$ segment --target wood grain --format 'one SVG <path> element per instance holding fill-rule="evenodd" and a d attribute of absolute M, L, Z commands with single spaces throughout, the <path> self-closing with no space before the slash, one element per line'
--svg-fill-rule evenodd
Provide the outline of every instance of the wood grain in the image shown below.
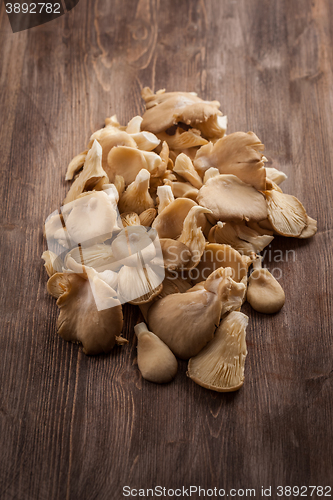
<path fill-rule="evenodd" d="M 13 35 L 2 3 L 0 9 L 0 98 L 1 238 L 0 489 L 0 499 L 39 500 L 105 500 L 122 498 L 122 487 L 189 486 L 232 488 L 256 488 L 258 496 L 261 486 L 332 484 L 332 300 L 333 280 L 332 267 L 333 53 L 333 4 L 328 0 L 188 0 L 163 2 L 158 0 L 83 0 L 70 12 L 56 21 Z M 68 188 L 63 178 L 69 160 L 83 149 L 91 132 L 102 126 L 105 116 L 116 113 L 123 123 L 144 109 L 139 93 L 146 84 L 155 89 L 195 91 L 206 99 L 218 99 L 229 118 L 229 132 L 253 130 L 265 145 L 270 164 L 287 172 L 284 190 L 299 197 L 312 217 L 318 218 L 318 234 L 310 241 L 276 238 L 270 250 L 294 250 L 296 258 L 274 264 L 282 270 L 281 281 L 288 299 L 280 314 L 264 317 L 245 306 L 244 311 L 250 316 L 245 386 L 237 394 L 216 394 L 200 388 L 185 377 L 186 364 L 182 362 L 175 382 L 161 387 L 142 381 L 136 366 L 133 327 L 140 315 L 135 307 L 125 306 L 127 321 L 124 334 L 131 342 L 128 347 L 116 348 L 110 356 L 86 357 L 77 346 L 67 344 L 56 335 L 56 304 L 46 293 L 46 275 L 39 257 L 45 248 L 41 227 L 47 215 L 58 207 Z"/>

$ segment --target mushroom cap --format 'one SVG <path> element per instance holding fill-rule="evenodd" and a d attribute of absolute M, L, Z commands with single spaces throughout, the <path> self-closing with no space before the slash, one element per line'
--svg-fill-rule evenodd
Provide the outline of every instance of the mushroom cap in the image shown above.
<path fill-rule="evenodd" d="M 307 224 L 305 228 L 303 229 L 301 233 L 301 234 L 297 237 L 301 239 L 308 238 L 312 237 L 317 231 L 317 221 L 314 219 L 308 216 L 307 217 Z"/>
<path fill-rule="evenodd" d="M 118 146 L 111 149 L 108 155 L 106 171 L 111 183 L 114 180 L 116 175 L 120 175 L 124 178 L 126 186 L 134 181 L 138 173 L 143 169 L 147 169 L 151 175 L 159 175 L 162 164 L 162 160 L 159 155 L 152 152 L 146 152 L 135 148 L 123 146 Z"/>
<path fill-rule="evenodd" d="M 95 285 L 95 294 L 97 293 L 102 301 L 108 301 L 109 308 L 102 310 L 98 310 L 90 281 L 85 276 L 72 273 L 63 273 L 62 285 L 66 290 L 58 297 L 57 304 L 60 310 L 59 316 L 57 322 L 58 333 L 64 340 L 83 343 L 83 353 L 93 355 L 101 353 L 108 353 L 113 347 L 116 341 L 116 337 L 120 335 L 123 325 L 123 319 L 122 308 L 119 301 L 112 297 L 114 291 L 104 282 L 98 279 Z"/>
<path fill-rule="evenodd" d="M 195 129 L 190 129 L 187 131 L 183 131 L 185 130 L 178 126 L 174 134 L 171 135 L 166 132 L 162 132 L 158 134 L 158 138 L 162 141 L 166 141 L 171 150 L 177 151 L 182 150 L 193 147 L 201 146 L 207 144 L 207 140 L 203 137 L 201 135 L 200 131 Z"/>
<path fill-rule="evenodd" d="M 137 213 L 138 215 L 144 211 L 149 208 L 154 208 L 154 203 L 150 195 L 149 190 L 150 174 L 148 170 L 142 168 L 138 173 L 135 179 L 127 188 L 125 192 L 121 195 L 118 206 L 120 212 L 128 212 L 133 211 Z"/>
<path fill-rule="evenodd" d="M 264 192 L 267 201 L 268 211 L 268 219 L 274 229 L 278 234 L 289 237 L 298 237 L 307 225 L 307 214 L 301 202 L 294 196 L 279 192 L 274 190 Z"/>
<path fill-rule="evenodd" d="M 132 267 L 136 267 L 141 260 L 146 264 L 156 256 L 156 247 L 150 236 L 151 229 L 148 233 L 144 226 L 130 226 L 124 228 L 117 236 L 112 243 L 111 248 L 114 258 L 123 265 Z"/>
<path fill-rule="evenodd" d="M 197 198 L 199 204 L 211 210 L 215 219 L 226 221 L 239 221 L 244 219 L 248 220 L 257 221 L 263 220 L 267 218 L 267 208 L 264 196 L 250 185 L 246 184 L 234 175 L 221 174 L 221 175 L 208 179 L 199 191 Z"/>
<path fill-rule="evenodd" d="M 152 225 L 152 227 L 156 229 L 160 238 L 169 238 L 176 239 L 181 235 L 184 221 L 191 208 L 198 205 L 194 201 L 188 198 L 177 198 L 166 207 L 155 219 Z M 206 222 L 205 216 L 202 214 L 199 225 L 204 226 Z"/>
<path fill-rule="evenodd" d="M 152 304 L 148 312 L 148 323 L 150 327 L 159 338 L 165 342 L 174 354 L 181 359 L 188 359 L 198 353 L 213 337 L 216 327 L 219 323 L 222 307 L 221 297 L 225 294 L 229 286 L 229 282 L 224 269 L 212 276 L 205 282 L 205 288 L 194 292 L 190 292 L 171 294 Z"/>
<path fill-rule="evenodd" d="M 164 268 L 147 265 L 141 265 L 139 261 L 137 267 L 124 266 L 120 269 L 118 277 L 118 293 L 122 302 L 128 302 L 137 305 L 149 302 L 161 292 L 163 287 L 162 283 L 164 278 Z"/>
<path fill-rule="evenodd" d="M 247 293 L 247 301 L 251 304 L 252 308 L 261 313 L 272 314 L 278 312 L 283 306 L 285 302 L 285 294 L 280 284 L 266 268 L 259 269 L 254 269 L 249 278 L 249 281 Z"/>
<path fill-rule="evenodd" d="M 175 377 L 178 367 L 177 361 L 174 355 L 165 343 L 153 333 L 149 331 L 145 323 L 140 323 L 134 327 L 135 332 L 138 340 L 137 347 L 137 356 L 138 366 L 143 378 L 151 382 L 158 383 L 168 383 Z"/>
<path fill-rule="evenodd" d="M 164 263 L 164 266 L 168 269 L 173 270 L 181 268 L 186 268 L 191 260 L 191 252 L 189 248 L 183 243 L 179 241 L 168 238 L 162 238 L 159 240 L 161 246 Z"/>
<path fill-rule="evenodd" d="M 157 212 L 155 208 L 149 208 L 140 214 L 139 215 L 140 222 L 143 226 L 147 227 L 151 226 L 155 218 L 156 218 Z"/>
<path fill-rule="evenodd" d="M 76 243 L 81 243 L 89 241 L 96 243 L 102 242 L 111 237 L 113 229 L 115 228 L 117 220 L 117 212 L 112 203 L 112 201 L 104 191 L 94 192 L 89 193 L 62 207 L 62 212 L 65 222 L 67 230 L 71 239 Z"/>
<path fill-rule="evenodd" d="M 237 282 L 240 282 L 246 278 L 249 265 L 251 261 L 248 256 L 243 256 L 236 250 L 229 245 L 213 243 L 208 243 L 205 247 L 201 260 L 196 267 L 189 274 L 193 282 L 198 283 L 208 278 L 210 274 L 219 268 L 232 268 L 232 279 Z"/>
<path fill-rule="evenodd" d="M 156 134 L 164 131 L 170 127 L 180 122 L 190 125 L 195 126 L 200 123 L 205 122 L 212 116 L 221 115 L 219 109 L 220 103 L 217 101 L 204 101 L 198 97 L 195 93 L 179 92 L 170 92 L 166 93 L 163 89 L 154 94 L 150 89 L 146 88 L 142 92 L 142 96 L 146 103 L 146 110 L 143 116 L 143 120 L 141 126 L 141 130 L 147 130 Z"/>
<path fill-rule="evenodd" d="M 116 271 L 120 268 L 119 262 L 113 254 L 111 247 L 111 245 L 103 243 L 93 245 L 76 247 L 74 247 L 66 255 L 64 263 L 66 268 L 79 273 L 85 272 L 82 266 L 94 268 L 97 272 L 102 272 L 106 270 L 111 270 Z"/>
<path fill-rule="evenodd" d="M 244 382 L 244 372 L 245 360 L 247 355 L 246 340 L 246 329 L 248 322 L 248 317 L 242 313 L 234 311 L 229 314 L 221 323 L 217 329 L 214 337 L 200 353 L 189 360 L 187 375 L 197 384 L 205 388 L 219 392 L 228 392 L 240 389 Z"/>
<path fill-rule="evenodd" d="M 256 135 L 252 132 L 245 133 L 243 132 L 236 132 L 220 138 L 215 144 L 209 144 L 200 148 L 197 153 L 194 162 L 194 166 L 202 173 L 211 167 L 218 168 L 221 174 L 230 174 L 235 175 L 244 182 L 259 190 L 264 190 L 266 185 L 266 172 L 264 166 L 263 155 L 259 152 L 264 149 L 264 146 Z"/>
<path fill-rule="evenodd" d="M 282 183 L 283 181 L 287 179 L 287 175 L 283 172 L 278 170 L 278 169 L 270 167 L 265 167 L 266 173 L 266 180 L 268 179 L 272 181 L 278 185 Z"/>

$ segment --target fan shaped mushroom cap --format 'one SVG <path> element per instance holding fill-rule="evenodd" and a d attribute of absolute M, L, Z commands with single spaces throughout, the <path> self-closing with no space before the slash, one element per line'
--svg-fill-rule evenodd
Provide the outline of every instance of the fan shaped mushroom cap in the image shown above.
<path fill-rule="evenodd" d="M 143 116 L 143 120 L 141 126 L 141 130 L 147 130 L 156 134 L 164 131 L 170 127 L 180 122 L 196 127 L 196 125 L 207 121 L 212 116 L 221 115 L 219 109 L 220 103 L 217 101 L 204 101 L 198 97 L 195 93 L 177 92 L 170 92 L 166 93 L 164 90 L 160 90 L 155 94 L 148 88 L 144 88 L 142 92 L 142 96 L 146 103 L 146 110 Z"/>
<path fill-rule="evenodd" d="M 244 182 L 259 190 L 264 190 L 265 186 L 266 172 L 264 166 L 263 155 L 260 153 L 265 147 L 253 132 L 244 133 L 242 132 L 236 132 L 219 139 L 214 145 L 210 143 L 200 148 L 197 153 L 194 162 L 195 168 L 202 174 L 210 167 L 218 168 L 221 174 L 230 174 L 235 175 Z"/>
<path fill-rule="evenodd" d="M 201 226 L 199 226 L 199 220 L 201 215 L 206 213 L 207 214 L 211 213 L 211 211 L 203 207 L 197 206 L 193 206 L 185 218 L 183 225 L 183 229 L 178 241 L 185 244 L 189 249 L 191 253 L 191 259 L 187 266 L 187 270 L 197 266 L 205 249 L 206 240 L 202 230 Z"/>
<path fill-rule="evenodd" d="M 150 172 L 147 169 L 140 170 L 135 179 L 127 188 L 125 192 L 121 196 L 119 202 L 119 212 L 136 212 L 138 215 L 147 209 L 154 207 L 154 203 L 151 197 L 149 191 Z"/>
<path fill-rule="evenodd" d="M 138 259 L 147 263 L 156 256 L 156 247 L 150 236 L 151 230 L 147 232 L 144 226 L 130 226 L 123 229 L 117 236 L 112 243 L 111 248 L 114 258 L 117 259 L 120 264 L 127 266 L 134 267 L 138 265 Z"/>
<path fill-rule="evenodd" d="M 102 167 L 102 148 L 99 143 L 95 140 L 85 159 L 83 169 L 72 185 L 64 201 L 64 205 L 76 199 L 84 191 L 92 190 L 98 182 L 103 178 L 105 182 L 109 182 L 107 174 Z"/>
<path fill-rule="evenodd" d="M 187 268 L 191 260 L 192 255 L 190 249 L 183 243 L 179 241 L 168 238 L 162 238 L 158 241 L 160 241 L 164 263 L 164 266 L 168 269 L 173 270 L 181 268 Z"/>
<path fill-rule="evenodd" d="M 157 135 L 159 139 L 168 143 L 169 148 L 175 151 L 183 150 L 188 148 L 200 146 L 207 144 L 207 140 L 201 136 L 200 131 L 195 129 L 190 129 L 187 131 L 185 131 L 179 127 L 176 130 L 175 134 L 171 135 L 166 132 L 162 132 Z"/>
<path fill-rule="evenodd" d="M 236 223 L 229 222 L 225 223 L 218 221 L 216 225 L 211 228 L 208 237 L 208 241 L 211 243 L 217 243 L 229 245 L 231 246 L 240 253 L 250 256 L 253 252 L 256 253 L 261 252 L 266 246 L 270 244 L 274 237 L 270 235 L 263 235 L 251 228 L 246 226 L 244 222 Z"/>
<path fill-rule="evenodd" d="M 120 302 L 114 298 L 114 291 L 104 282 L 97 278 L 94 284 L 95 292 L 103 302 L 107 302 L 109 308 L 98 311 L 90 282 L 84 275 L 80 275 L 73 273 L 63 273 L 61 285 L 66 289 L 59 297 L 57 302 L 60 312 L 57 323 L 58 333 L 64 340 L 83 343 L 83 353 L 93 355 L 101 353 L 108 353 L 113 347 L 116 341 L 116 337 L 120 335 L 123 325 L 123 319 L 122 308 Z"/>
<path fill-rule="evenodd" d="M 267 208 L 264 196 L 250 185 L 246 184 L 234 175 L 221 174 L 221 175 L 208 179 L 199 191 L 197 198 L 199 204 L 211 210 L 215 219 L 226 221 L 237 221 L 245 219 L 255 221 L 263 220 L 267 218 Z"/>
<path fill-rule="evenodd" d="M 307 214 L 301 202 L 294 196 L 279 192 L 274 190 L 264 192 L 267 201 L 268 211 L 268 219 L 274 230 L 280 235 L 292 237 L 298 237 L 307 225 Z"/>
<path fill-rule="evenodd" d="M 135 142 L 137 146 L 140 150 L 147 151 L 152 151 L 161 143 L 160 139 L 150 132 L 142 131 L 144 132 L 135 133 L 131 135 L 131 137 Z"/>
<path fill-rule="evenodd" d="M 228 392 L 238 390 L 244 384 L 244 374 L 245 360 L 247 355 L 246 340 L 246 328 L 248 324 L 248 317 L 242 313 L 234 311 L 229 314 L 221 323 L 217 329 L 214 337 L 200 353 L 189 360 L 187 375 L 197 384 L 208 389 L 220 392 Z"/>
<path fill-rule="evenodd" d="M 122 302 L 129 302 L 133 304 L 138 305 L 149 302 L 161 292 L 163 287 L 162 283 L 164 278 L 164 269 L 156 266 L 154 269 L 148 264 L 141 265 L 139 260 L 136 267 L 130 267 L 125 265 L 120 269 L 118 277 L 118 293 Z"/>
<path fill-rule="evenodd" d="M 172 202 L 157 216 L 152 225 L 152 227 L 156 229 L 160 238 L 169 238 L 176 239 L 181 235 L 183 227 L 183 223 L 188 213 L 192 207 L 198 205 L 193 200 L 186 198 L 177 198 Z M 205 226 L 206 220 L 203 214 L 200 224 Z"/>
<path fill-rule="evenodd" d="M 191 184 L 187 182 L 183 182 L 173 181 L 175 182 L 170 182 L 169 186 L 170 185 L 173 192 L 175 198 L 179 198 L 179 197 L 192 199 L 193 201 L 197 201 L 196 200 L 199 190 L 196 188 Z"/>
<path fill-rule="evenodd" d="M 205 346 L 207 342 L 213 338 L 214 332 L 219 322 L 222 309 L 222 302 L 229 293 L 230 285 L 230 279 L 225 269 L 219 269 L 214 273 L 205 281 L 204 289 L 193 292 L 187 292 L 180 294 L 171 294 L 156 302 L 151 306 L 148 312 L 148 322 L 150 329 L 154 331 L 157 336 L 163 340 L 177 357 L 187 359 L 195 355 Z"/>
<path fill-rule="evenodd" d="M 192 280 L 197 283 L 208 278 L 209 275 L 218 268 L 232 268 L 232 277 L 234 281 L 239 282 L 246 280 L 248 268 L 251 262 L 250 258 L 244 255 L 242 256 L 239 252 L 228 245 L 213 243 L 208 243 L 205 247 L 201 260 L 195 269 L 191 270 L 189 274 Z"/>
<path fill-rule="evenodd" d="M 101 191 L 97 192 L 93 192 L 89 193 L 62 207 L 62 212 L 68 233 L 71 239 L 76 243 L 81 243 L 92 240 L 96 243 L 102 242 L 111 237 L 113 229 L 116 227 L 117 219 L 117 213 L 111 200 L 106 193 Z"/>
<path fill-rule="evenodd" d="M 134 148 L 123 146 L 119 146 L 112 148 L 108 155 L 108 166 L 105 168 L 111 182 L 113 181 L 116 175 L 120 175 L 124 178 L 126 186 L 135 180 L 136 177 L 140 170 L 144 169 L 148 170 L 151 175 L 158 176 L 166 169 L 161 158 L 156 153 L 143 151 Z"/>
<path fill-rule="evenodd" d="M 249 278 L 249 281 L 247 293 L 247 301 L 251 304 L 252 308 L 261 313 L 265 313 L 270 314 L 278 312 L 283 306 L 285 302 L 285 294 L 281 286 L 278 282 L 268 270 L 268 269 L 261 267 L 261 257 L 257 255 L 257 259 L 253 263 L 254 269 Z"/>
<path fill-rule="evenodd" d="M 192 184 L 195 188 L 200 189 L 202 186 L 202 181 L 199 175 L 196 171 L 194 167 L 190 158 L 186 154 L 182 153 L 177 156 L 173 170 L 175 172 Z"/>
<path fill-rule="evenodd" d="M 215 141 L 217 139 L 223 137 L 227 129 L 227 122 L 228 124 L 227 116 L 212 115 L 207 121 L 197 124 L 196 126 L 199 130 L 201 132 L 202 136 L 209 140 Z"/>
<path fill-rule="evenodd" d="M 134 328 L 138 340 L 137 349 L 137 356 L 138 366 L 143 378 L 151 382 L 158 383 L 166 383 L 171 381 L 177 373 L 178 365 L 176 358 L 166 344 L 153 333 L 149 331 L 145 323 L 139 323 Z"/>

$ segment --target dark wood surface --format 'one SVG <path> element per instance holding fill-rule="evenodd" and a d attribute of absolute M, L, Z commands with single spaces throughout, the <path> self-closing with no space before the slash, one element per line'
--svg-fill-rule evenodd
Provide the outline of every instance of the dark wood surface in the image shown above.
<path fill-rule="evenodd" d="M 106 500 L 123 498 L 122 487 L 189 486 L 232 488 L 255 488 L 260 499 L 260 487 L 283 485 L 332 485 L 332 299 L 333 281 L 332 262 L 333 56 L 333 3 L 329 0 L 180 0 L 176 1 L 132 0 L 82 0 L 74 10 L 51 23 L 13 35 L 2 3 L 0 10 L 0 89 L 1 238 L 0 433 L 0 498 L 4 500 Z M 156 89 L 195 91 L 207 99 L 218 99 L 229 118 L 229 132 L 253 130 L 265 145 L 270 164 L 287 172 L 284 190 L 299 197 L 312 217 L 318 218 L 318 233 L 311 241 L 276 238 L 271 249 L 294 250 L 296 257 L 270 266 L 280 267 L 287 300 L 280 314 L 263 317 L 245 305 L 244 312 L 250 316 L 245 386 L 236 394 L 217 394 L 201 388 L 186 378 L 186 363 L 182 363 L 174 383 L 160 387 L 141 380 L 135 361 L 136 351 L 132 329 L 139 316 L 137 309 L 127 305 L 124 334 L 131 344 L 115 348 L 110 356 L 86 357 L 77 346 L 66 343 L 56 335 L 57 306 L 46 293 L 46 275 L 39 257 L 46 246 L 42 236 L 42 224 L 47 215 L 58 207 L 68 187 L 63 178 L 70 159 L 84 148 L 90 134 L 103 125 L 104 117 L 116 113 L 123 123 L 144 110 L 139 93 L 146 84 Z"/>

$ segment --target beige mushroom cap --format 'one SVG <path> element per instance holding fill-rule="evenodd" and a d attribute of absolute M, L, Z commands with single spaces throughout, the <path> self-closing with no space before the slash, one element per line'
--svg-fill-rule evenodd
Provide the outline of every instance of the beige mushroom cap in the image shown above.
<path fill-rule="evenodd" d="M 294 196 L 279 192 L 274 190 L 264 192 L 267 201 L 268 211 L 268 219 L 274 230 L 280 235 L 292 237 L 298 237 L 307 225 L 307 214 L 301 202 Z"/>
<path fill-rule="evenodd" d="M 189 360 L 187 375 L 197 384 L 205 388 L 219 392 L 228 392 L 240 389 L 244 382 L 244 374 L 245 360 L 247 355 L 246 340 L 246 330 L 248 322 L 248 317 L 242 313 L 234 311 L 229 314 L 221 323 L 217 329 L 214 337 L 200 353 Z"/>
<path fill-rule="evenodd" d="M 143 116 L 143 120 L 141 126 L 141 130 L 147 130 L 156 134 L 164 131 L 170 127 L 180 122 L 196 127 L 196 125 L 207 121 L 212 116 L 221 115 L 219 109 L 220 103 L 217 101 L 204 101 L 198 97 L 195 93 L 177 92 L 167 92 L 160 90 L 155 94 L 148 88 L 144 88 L 142 92 L 142 96 L 146 103 L 146 110 Z"/>
<path fill-rule="evenodd" d="M 199 191 L 197 198 L 199 204 L 211 210 L 215 219 L 226 221 L 235 221 L 246 220 L 259 221 L 267 218 L 267 208 L 264 196 L 250 185 L 246 184 L 234 175 L 221 174 L 221 175 L 208 179 L 206 183 Z"/>
<path fill-rule="evenodd" d="M 183 243 L 179 241 L 168 238 L 160 238 L 160 243 L 164 262 L 164 266 L 168 269 L 173 270 L 186 267 L 188 266 L 191 260 L 192 255 L 190 249 Z"/>
<path fill-rule="evenodd" d="M 152 225 L 152 227 L 156 229 L 160 238 L 169 238 L 176 239 L 181 235 L 184 221 L 191 208 L 198 205 L 194 201 L 188 198 L 177 198 L 172 202 L 157 216 Z M 202 213 L 202 217 L 199 224 L 203 226 L 207 223 L 205 217 Z"/>
<path fill-rule="evenodd" d="M 119 202 L 119 210 L 121 213 L 135 211 L 138 215 L 149 208 L 154 208 L 154 203 L 151 197 L 149 192 L 150 174 L 148 170 L 143 169 L 138 172 L 134 181 L 128 186 L 126 190 L 121 196 Z"/>
<path fill-rule="evenodd" d="M 247 293 L 247 301 L 251 304 L 252 308 L 261 313 L 272 314 L 278 312 L 283 306 L 285 302 L 285 294 L 280 284 L 266 268 L 261 268 L 261 259 L 259 256 L 257 260 L 253 263 L 254 269 L 249 278 L 249 281 Z"/>
<path fill-rule="evenodd" d="M 84 353 L 93 355 L 101 353 L 108 353 L 112 349 L 116 342 L 116 337 L 120 335 L 123 325 L 123 319 L 122 308 L 119 301 L 112 297 L 113 291 L 108 285 L 100 280 L 100 287 L 98 291 L 101 296 L 105 294 L 104 298 L 108 301 L 110 308 L 98 311 L 95 300 L 89 280 L 82 276 L 74 273 L 64 273 L 62 276 L 62 285 L 65 290 L 59 297 L 57 302 L 60 312 L 57 323 L 58 333 L 65 341 L 78 342 L 82 343 Z"/>
<path fill-rule="evenodd" d="M 137 349 L 137 356 L 138 366 L 143 378 L 151 382 L 158 383 L 168 383 L 175 377 L 178 367 L 177 361 L 174 355 L 165 343 L 153 333 L 149 331 L 145 323 L 139 323 L 134 328 L 138 340 Z"/>
<path fill-rule="evenodd" d="M 219 269 L 206 280 L 204 289 L 193 292 L 187 292 L 180 294 L 171 294 L 156 302 L 151 306 L 148 312 L 148 323 L 150 327 L 159 338 L 164 341 L 176 356 L 182 359 L 188 359 L 196 354 L 205 346 L 207 342 L 213 338 L 214 332 L 219 322 L 222 308 L 222 301 L 224 296 L 228 294 L 230 282 L 226 274 L 225 269 Z"/>
<path fill-rule="evenodd" d="M 197 153 L 194 161 L 194 165 L 199 172 L 203 174 L 208 169 L 212 167 L 218 168 L 221 174 L 230 174 L 235 175 L 244 182 L 259 190 L 265 190 L 266 172 L 264 166 L 263 156 L 261 152 L 264 148 L 264 146 L 256 135 L 252 132 L 245 133 L 243 132 L 236 132 L 219 139 L 214 145 L 210 143 L 200 148 Z"/>

